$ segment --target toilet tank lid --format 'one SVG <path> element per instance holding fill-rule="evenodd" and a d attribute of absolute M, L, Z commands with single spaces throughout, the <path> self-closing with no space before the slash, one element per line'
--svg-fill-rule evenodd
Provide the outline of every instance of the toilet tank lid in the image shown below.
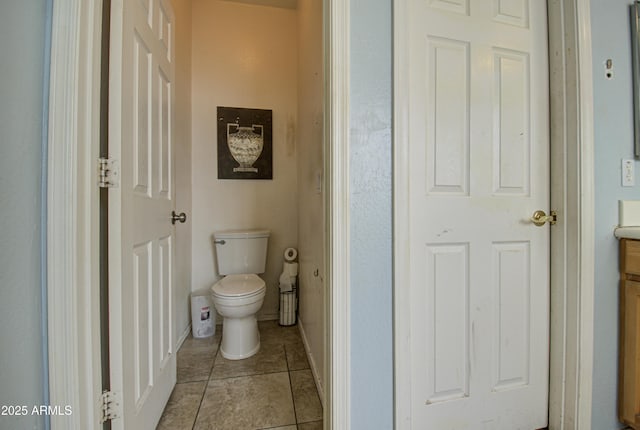
<path fill-rule="evenodd" d="M 243 239 L 260 238 L 269 237 L 270 231 L 266 229 L 253 229 L 249 230 L 229 230 L 214 232 L 214 239 Z"/>

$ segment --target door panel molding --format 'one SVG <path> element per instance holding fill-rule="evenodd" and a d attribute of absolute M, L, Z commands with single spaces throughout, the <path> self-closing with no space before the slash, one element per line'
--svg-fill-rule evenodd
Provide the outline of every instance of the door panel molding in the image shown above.
<path fill-rule="evenodd" d="M 593 292 L 594 288 L 593 263 L 594 224 L 593 217 L 593 99 L 592 88 L 590 18 L 589 2 L 584 0 L 549 0 L 548 5 L 550 45 L 551 118 L 551 132 L 552 176 L 560 180 L 551 181 L 552 206 L 560 212 L 561 221 L 552 229 L 551 320 L 551 346 L 550 369 L 551 374 L 549 424 L 552 430 L 591 429 L 591 410 L 593 354 Z M 404 204 L 409 198 L 409 177 L 405 167 L 409 165 L 408 139 L 409 119 L 409 70 L 405 67 L 409 55 L 407 27 L 408 0 L 395 0 L 394 5 L 394 292 L 395 426 L 398 430 L 409 428 L 411 424 L 410 323 L 406 310 L 412 305 L 406 287 L 409 281 L 409 212 Z"/>

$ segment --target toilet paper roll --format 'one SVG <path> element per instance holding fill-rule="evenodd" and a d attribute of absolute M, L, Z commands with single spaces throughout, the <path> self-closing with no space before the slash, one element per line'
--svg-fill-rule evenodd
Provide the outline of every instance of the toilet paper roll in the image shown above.
<path fill-rule="evenodd" d="M 294 261 L 297 257 L 298 254 L 296 249 L 294 248 L 286 248 L 284 254 L 284 259 L 289 262 L 290 262 Z"/>
<path fill-rule="evenodd" d="M 285 274 L 291 277 L 294 277 L 298 275 L 298 263 L 285 262 L 283 265 L 283 274 Z"/>
<path fill-rule="evenodd" d="M 280 284 L 292 284 L 291 277 L 290 275 L 283 271 L 284 272 L 280 275 L 279 280 Z"/>

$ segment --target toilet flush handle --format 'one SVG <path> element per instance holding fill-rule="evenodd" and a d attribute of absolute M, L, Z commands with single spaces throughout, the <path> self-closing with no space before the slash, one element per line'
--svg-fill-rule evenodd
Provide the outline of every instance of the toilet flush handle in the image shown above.
<path fill-rule="evenodd" d="M 221 239 L 222 240 L 214 240 L 214 243 L 217 244 L 223 245 L 226 244 L 226 241 Z"/>

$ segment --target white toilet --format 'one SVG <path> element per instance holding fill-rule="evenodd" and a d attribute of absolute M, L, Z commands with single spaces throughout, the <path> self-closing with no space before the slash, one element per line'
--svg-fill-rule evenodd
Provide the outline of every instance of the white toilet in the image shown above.
<path fill-rule="evenodd" d="M 257 275 L 265 272 L 268 239 L 270 232 L 266 230 L 234 230 L 214 233 L 214 242 L 216 246 L 216 255 L 218 267 L 218 273 L 225 276 L 212 286 L 212 294 L 215 307 L 219 314 L 224 318 L 223 323 L 222 339 L 220 350 L 225 359 L 236 360 L 247 358 L 257 353 L 260 348 L 260 337 L 257 325 L 256 314 L 262 306 L 266 290 L 265 282 Z"/>

